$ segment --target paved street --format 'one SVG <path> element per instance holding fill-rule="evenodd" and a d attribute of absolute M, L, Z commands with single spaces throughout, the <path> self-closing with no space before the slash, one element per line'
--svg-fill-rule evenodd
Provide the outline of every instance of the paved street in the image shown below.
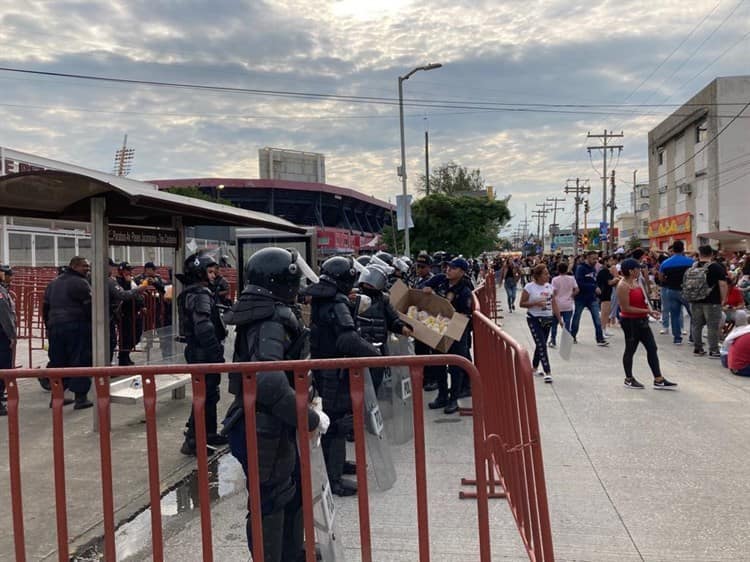
<path fill-rule="evenodd" d="M 715 360 L 693 358 L 689 346 L 673 347 L 670 336 L 657 336 L 665 376 L 680 384 L 677 391 L 633 390 L 622 387 L 622 334 L 617 329 L 608 350 L 594 346 L 590 319 L 584 317 L 578 344 L 569 363 L 551 351 L 555 384 L 536 383 L 556 559 L 573 561 L 679 561 L 746 560 L 746 506 L 750 501 L 750 488 L 742 477 L 750 447 L 744 428 L 750 417 L 750 381 L 727 373 Z M 477 560 L 475 503 L 458 499 L 459 479 L 472 473 L 470 421 L 427 411 L 426 416 L 432 552 L 434 560 Z M 34 382 L 23 385 L 24 499 L 29 560 L 48 559 L 55 545 L 48 399 Z M 373 492 L 371 506 L 374 551 L 376 560 L 414 560 L 418 557 L 411 443 L 392 449 L 400 477 L 394 489 L 386 493 Z M 91 414 L 66 412 L 66 449 L 70 530 L 79 545 L 96 535 L 100 502 L 96 435 L 90 431 Z M 147 497 L 143 428 L 137 407 L 113 406 L 113 433 L 118 520 L 125 520 L 144 507 Z M 227 455 L 213 469 L 216 483 L 213 488 L 214 549 L 218 560 L 248 560 L 244 539 L 245 492 L 237 464 Z M 201 541 L 192 483 L 169 493 L 163 502 L 167 559 L 193 560 Z M 159 409 L 163 489 L 168 488 L 189 473 L 193 462 L 179 455 L 174 442 L 183 422 L 185 403 L 165 400 Z M 491 505 L 493 560 L 524 560 L 524 552 L 506 503 L 497 499 Z M 120 559 L 141 560 L 148 540 L 148 515 L 146 511 L 117 532 Z M 356 500 L 337 501 L 340 529 L 348 560 L 359 560 Z M 532 344 L 522 313 L 505 314 L 504 328 L 526 346 Z M 636 354 L 636 375 L 643 383 L 651 383 L 643 351 Z M 12 559 L 10 533 L 0 536 L 0 559 Z M 10 529 L 10 513 L 3 509 L 0 524 Z M 8 486 L 0 488 L 0 501 L 8 505 Z M 7 482 L 7 463 L 3 454 L 0 476 Z M 0 439 L 6 451 L 7 432 L 2 426 Z"/>

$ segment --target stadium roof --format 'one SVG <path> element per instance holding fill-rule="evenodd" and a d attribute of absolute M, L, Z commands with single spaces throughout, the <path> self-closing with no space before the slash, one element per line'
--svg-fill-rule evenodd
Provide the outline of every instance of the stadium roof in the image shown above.
<path fill-rule="evenodd" d="M 222 184 L 225 188 L 252 188 L 267 189 L 271 188 L 313 192 L 321 192 L 355 199 L 390 210 L 395 210 L 395 206 L 371 196 L 360 193 L 355 190 L 323 183 L 293 181 L 274 179 L 219 178 L 206 177 L 204 178 L 174 179 L 162 179 L 148 180 L 148 183 L 156 185 L 161 188 L 174 187 L 215 187 Z"/>

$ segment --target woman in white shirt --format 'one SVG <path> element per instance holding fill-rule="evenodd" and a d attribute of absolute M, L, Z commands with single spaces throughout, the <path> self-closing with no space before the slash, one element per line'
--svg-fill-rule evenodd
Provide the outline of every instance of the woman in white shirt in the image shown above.
<path fill-rule="evenodd" d="M 519 306 L 527 309 L 527 321 L 535 343 L 535 349 L 532 362 L 533 367 L 536 371 L 541 363 L 545 383 L 552 383 L 551 369 L 547 349 L 547 342 L 552 324 L 557 323 L 564 326 L 556 300 L 553 297 L 553 288 L 549 281 L 549 272 L 545 264 L 539 264 L 532 270 L 532 281 L 524 286 L 521 296 Z"/>
<path fill-rule="evenodd" d="M 568 271 L 568 265 L 565 261 L 558 264 L 558 275 L 552 279 L 551 283 L 554 291 L 554 297 L 564 324 L 565 329 L 570 331 L 572 318 L 574 310 L 574 298 L 579 290 L 575 277 Z M 552 323 L 549 347 L 556 348 L 557 332 L 557 323 Z"/>

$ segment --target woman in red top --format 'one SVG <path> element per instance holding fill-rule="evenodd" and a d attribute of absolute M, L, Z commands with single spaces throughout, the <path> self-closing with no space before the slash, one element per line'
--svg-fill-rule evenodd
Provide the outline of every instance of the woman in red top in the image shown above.
<path fill-rule="evenodd" d="M 617 298 L 620 308 L 621 326 L 625 336 L 625 350 L 623 356 L 623 364 L 625 372 L 625 379 L 624 383 L 627 388 L 641 389 L 645 387 L 634 378 L 632 373 L 633 357 L 640 342 L 646 349 L 648 362 L 654 378 L 653 384 L 655 389 L 671 389 L 678 385 L 664 378 L 661 373 L 655 340 L 649 325 L 649 316 L 659 319 L 659 313 L 649 307 L 644 288 L 640 283 L 640 264 L 637 260 L 630 258 L 623 261 L 621 265 L 622 280 L 617 287 Z"/>

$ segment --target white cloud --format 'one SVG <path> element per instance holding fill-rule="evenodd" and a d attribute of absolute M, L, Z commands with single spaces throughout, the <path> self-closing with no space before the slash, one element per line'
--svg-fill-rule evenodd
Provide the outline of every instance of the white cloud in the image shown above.
<path fill-rule="evenodd" d="M 315 5 L 300 0 L 201 2 L 112 2 L 96 1 L 16 2 L 0 0 L 0 66 L 234 87 L 395 97 L 397 76 L 424 62 L 442 62 L 443 69 L 414 75 L 405 85 L 405 98 L 526 103 L 621 103 L 715 5 L 714 0 L 648 2 L 644 0 L 574 4 L 568 1 L 380 1 L 376 3 L 343 0 Z M 0 73 L 0 144 L 107 170 L 125 132 L 136 149 L 135 177 L 257 176 L 257 148 L 275 146 L 320 152 L 327 156 L 328 181 L 386 199 L 401 190 L 395 170 L 399 160 L 397 107 L 144 87 Z M 629 178 L 634 168 L 646 171 L 646 134 L 671 108 L 644 109 L 590 108 L 588 114 L 529 113 L 405 107 L 409 181 L 413 189 L 423 168 L 423 117 L 429 116 L 432 164 L 451 161 L 480 170 L 500 195 L 512 194 L 511 209 L 518 216 L 546 196 L 560 195 L 567 177 L 589 177 L 599 185 L 585 150 L 587 131 L 621 127 L 626 133 L 620 171 Z M 673 78 L 666 80 L 733 8 L 721 5 L 664 67 L 631 98 L 629 102 L 680 103 L 717 75 L 743 74 L 749 42 L 740 44 L 690 84 L 691 77 L 744 34 L 750 7 L 741 7 Z"/>

